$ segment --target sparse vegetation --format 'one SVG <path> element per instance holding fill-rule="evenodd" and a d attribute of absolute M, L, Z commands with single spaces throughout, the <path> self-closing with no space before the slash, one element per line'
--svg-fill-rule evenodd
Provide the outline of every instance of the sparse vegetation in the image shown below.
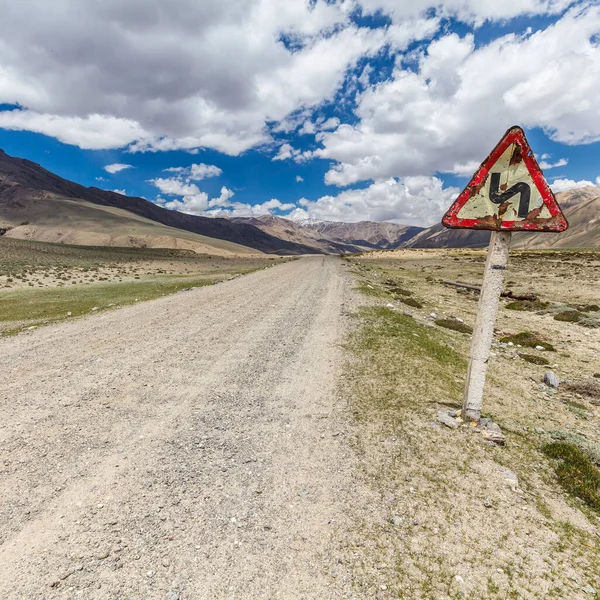
<path fill-rule="evenodd" d="M 422 302 L 414 298 L 409 297 L 407 298 L 398 298 L 399 301 L 409 306 L 416 308 L 422 308 L 423 306 Z"/>
<path fill-rule="evenodd" d="M 523 311 L 530 311 L 534 312 L 543 310 L 547 309 L 551 303 L 538 300 L 533 301 L 525 300 L 517 300 L 519 301 L 514 301 L 507 304 L 506 308 L 510 310 Z"/>
<path fill-rule="evenodd" d="M 473 334 L 473 328 L 465 323 L 457 321 L 456 319 L 436 319 L 435 324 L 441 327 L 462 333 L 469 334 Z"/>
<path fill-rule="evenodd" d="M 520 353 L 519 356 L 527 362 L 538 365 L 544 365 L 548 364 L 548 360 L 545 358 L 537 355 L 525 353 Z"/>
<path fill-rule="evenodd" d="M 538 335 L 534 333 L 526 331 L 527 332 L 521 332 L 517 334 L 509 335 L 505 336 L 500 339 L 501 342 L 506 343 L 512 342 L 513 344 L 533 348 L 540 346 L 544 348 L 544 350 L 551 351 L 555 351 L 555 347 L 551 344 L 543 339 Z"/>
<path fill-rule="evenodd" d="M 570 310 L 568 311 L 563 311 L 558 313 L 554 315 L 554 319 L 558 321 L 568 322 L 572 322 L 576 323 L 586 316 L 575 310 Z"/>
<path fill-rule="evenodd" d="M 550 457 L 559 461 L 556 471 L 559 483 L 571 494 L 579 498 L 593 509 L 600 511 L 600 496 L 598 492 L 600 488 L 600 472 L 591 461 L 576 445 L 565 442 L 553 442 L 543 447 L 544 452 Z"/>

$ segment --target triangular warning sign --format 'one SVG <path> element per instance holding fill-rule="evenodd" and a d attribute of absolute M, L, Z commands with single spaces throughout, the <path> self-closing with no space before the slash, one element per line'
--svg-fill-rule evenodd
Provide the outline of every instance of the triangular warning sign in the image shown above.
<path fill-rule="evenodd" d="M 524 131 L 519 127 L 512 127 L 505 134 L 499 143 L 481 165 L 471 180 L 443 218 L 442 223 L 445 227 L 494 230 L 537 231 L 548 231 L 559 232 L 567 229 L 568 224 L 536 160 L 526 139 Z"/>

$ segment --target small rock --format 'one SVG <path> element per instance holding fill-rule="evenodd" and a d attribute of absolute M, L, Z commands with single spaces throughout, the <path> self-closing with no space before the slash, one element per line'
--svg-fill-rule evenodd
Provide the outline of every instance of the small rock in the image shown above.
<path fill-rule="evenodd" d="M 546 371 L 544 374 L 544 383 L 548 386 L 556 389 L 559 387 L 560 381 L 557 375 L 552 371 Z"/>
<path fill-rule="evenodd" d="M 109 555 L 109 551 L 103 551 L 99 553 L 96 556 L 97 559 L 102 560 L 108 557 Z"/>
<path fill-rule="evenodd" d="M 170 565 L 170 561 L 167 557 L 163 558 L 161 562 L 164 567 L 169 567 Z"/>
<path fill-rule="evenodd" d="M 483 503 L 484 507 L 489 508 L 491 508 L 493 505 L 492 501 L 488 498 L 486 498 Z"/>
<path fill-rule="evenodd" d="M 72 312 L 67 312 L 67 316 L 70 316 L 68 317 L 72 316 Z"/>
<path fill-rule="evenodd" d="M 94 307 L 90 310 L 93 311 L 97 311 L 98 309 L 98 307 Z"/>
<path fill-rule="evenodd" d="M 166 595 L 166 600 L 180 600 L 181 596 L 180 596 L 179 592 L 175 591 L 168 591 Z"/>
<path fill-rule="evenodd" d="M 392 524 L 396 526 L 400 526 L 401 525 L 403 521 L 402 517 L 398 516 L 399 515 L 395 515 L 391 517 L 390 522 Z"/>
<path fill-rule="evenodd" d="M 389 303 L 385 305 L 387 306 L 386 307 L 390 308 L 394 308 L 394 305 L 390 303 Z"/>
<path fill-rule="evenodd" d="M 465 583 L 464 578 L 459 575 L 454 576 L 454 580 L 458 585 L 462 585 Z"/>
<path fill-rule="evenodd" d="M 458 424 L 455 419 L 454 419 L 448 415 L 449 414 L 443 412 L 439 412 L 438 415 L 438 420 L 443 424 L 448 427 L 452 429 L 456 429 L 458 428 Z"/>
<path fill-rule="evenodd" d="M 545 350 L 546 349 L 542 346 L 538 345 L 534 347 L 536 348 L 534 349 L 541 351 Z"/>
<path fill-rule="evenodd" d="M 482 437 L 487 441 L 492 442 L 499 445 L 504 445 L 506 441 L 506 437 L 501 433 L 495 431 L 483 430 L 481 433 Z"/>
<path fill-rule="evenodd" d="M 504 482 L 510 486 L 513 491 L 517 490 L 519 484 L 517 475 L 513 472 L 507 469 L 503 471 Z"/>
<path fill-rule="evenodd" d="M 581 588 L 581 591 L 587 594 L 596 594 L 596 589 L 590 585 L 586 585 Z"/>
<path fill-rule="evenodd" d="M 154 571 L 150 570 L 146 572 L 146 576 L 149 578 L 152 578 L 154 575 Z"/>
<path fill-rule="evenodd" d="M 433 319 L 437 318 L 437 317 L 436 313 L 430 313 L 429 316 L 429 318 Z"/>

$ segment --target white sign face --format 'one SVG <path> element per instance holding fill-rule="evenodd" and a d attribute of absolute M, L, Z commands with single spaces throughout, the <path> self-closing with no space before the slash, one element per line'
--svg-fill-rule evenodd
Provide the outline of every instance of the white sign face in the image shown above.
<path fill-rule="evenodd" d="M 568 225 L 535 159 L 522 129 L 514 126 L 505 135 L 479 168 L 466 187 L 443 218 L 442 223 L 445 227 L 514 231 L 564 231 Z"/>
<path fill-rule="evenodd" d="M 483 219 L 487 217 L 512 222 L 533 218 L 550 219 L 551 215 L 524 161 L 520 160 L 515 161 L 512 157 L 520 156 L 520 148 L 517 143 L 510 144 L 491 168 L 482 188 L 457 212 L 458 219 Z M 532 217 L 528 216 L 533 212 Z"/>

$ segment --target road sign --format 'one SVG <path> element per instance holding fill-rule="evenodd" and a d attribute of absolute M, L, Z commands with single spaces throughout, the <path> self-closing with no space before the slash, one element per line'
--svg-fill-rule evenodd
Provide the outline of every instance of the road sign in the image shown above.
<path fill-rule="evenodd" d="M 564 231 L 568 224 L 557 203 L 553 193 L 547 183 L 526 139 L 524 131 L 519 127 L 512 127 L 505 134 L 499 143 L 481 165 L 471 180 L 441 221 L 446 227 L 455 228 L 483 229 L 501 231 Z"/>
<path fill-rule="evenodd" d="M 519 127 L 513 127 L 508 130 L 495 148 L 481 165 L 467 186 L 444 216 L 442 222 L 446 227 L 492 230 L 472 341 L 463 404 L 462 417 L 466 420 L 480 421 L 486 373 L 505 270 L 507 265 L 512 231 L 564 231 L 568 224 L 534 157 L 523 130 Z"/>

